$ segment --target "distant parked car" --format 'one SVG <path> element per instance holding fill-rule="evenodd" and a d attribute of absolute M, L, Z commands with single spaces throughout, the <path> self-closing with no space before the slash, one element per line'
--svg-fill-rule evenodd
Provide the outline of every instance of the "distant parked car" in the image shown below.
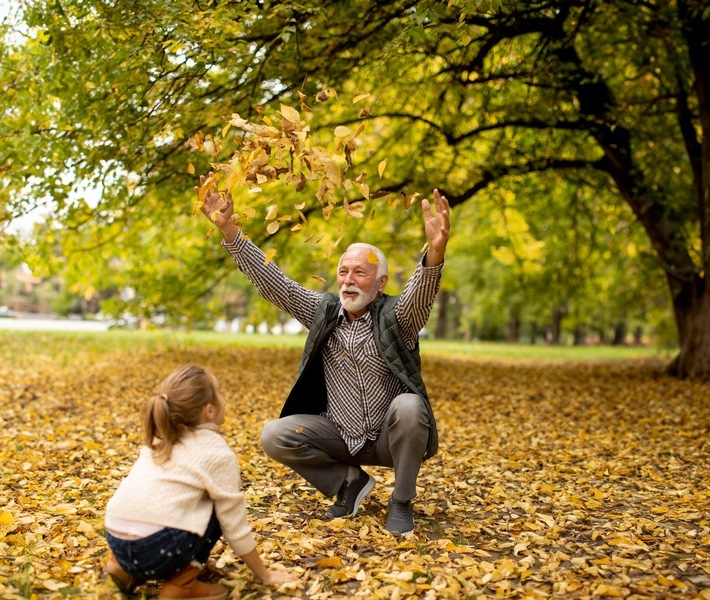
<path fill-rule="evenodd" d="M 15 313 L 10 307 L 6 306 L 0 306 L 0 318 L 13 318 L 15 317 Z"/>

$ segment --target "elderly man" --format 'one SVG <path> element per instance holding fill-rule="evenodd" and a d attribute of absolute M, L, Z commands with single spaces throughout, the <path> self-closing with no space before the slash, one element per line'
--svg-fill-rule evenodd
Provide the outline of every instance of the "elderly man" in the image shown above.
<path fill-rule="evenodd" d="M 429 248 L 399 296 L 389 296 L 383 292 L 388 280 L 387 259 L 377 247 L 360 243 L 349 246 L 340 258 L 337 270 L 338 293 L 316 293 L 287 278 L 272 261 L 265 264 L 264 252 L 242 235 L 234 222 L 232 197 L 214 193 L 207 196 L 201 210 L 223 234 L 222 245 L 263 297 L 298 320 L 309 330 L 297 378 L 278 419 L 265 424 L 260 440 L 268 456 L 297 472 L 327 497 L 337 497 L 326 513 L 329 518 L 355 516 L 362 501 L 373 489 L 376 480 L 362 469 L 362 465 L 393 467 L 396 482 L 388 503 L 387 529 L 394 534 L 407 534 L 414 530 L 412 501 L 416 495 L 416 482 L 422 462 L 436 453 L 438 446 L 436 423 L 420 370 L 418 334 L 428 319 L 440 282 L 450 225 L 450 211 L 447 199 L 434 189 L 434 211 L 428 199 L 421 202 Z"/>

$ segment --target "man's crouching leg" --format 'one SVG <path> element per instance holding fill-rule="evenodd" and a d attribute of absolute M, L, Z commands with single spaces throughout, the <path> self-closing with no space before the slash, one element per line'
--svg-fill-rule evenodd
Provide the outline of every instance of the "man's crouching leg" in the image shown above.
<path fill-rule="evenodd" d="M 390 532 L 401 535 L 413 532 L 414 526 L 412 500 L 416 495 L 416 482 L 426 451 L 430 428 L 428 412 L 422 398 L 415 394 L 401 394 L 393 400 L 388 411 L 385 427 L 386 436 L 378 441 L 378 445 L 384 441 L 390 454 L 395 474 L 395 486 L 388 503 L 388 515 L 386 527 Z"/>
<path fill-rule="evenodd" d="M 327 497 L 333 497 L 342 486 L 348 473 L 349 466 L 345 461 L 349 456 L 347 447 L 334 424 L 324 417 L 316 415 L 298 414 L 267 422 L 261 431 L 261 442 L 265 452 L 271 458 L 295 471 Z"/>

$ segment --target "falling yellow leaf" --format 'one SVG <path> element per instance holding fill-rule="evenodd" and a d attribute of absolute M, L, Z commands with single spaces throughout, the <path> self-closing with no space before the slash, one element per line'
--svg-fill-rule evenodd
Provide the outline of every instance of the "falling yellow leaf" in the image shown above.
<path fill-rule="evenodd" d="M 276 205 L 271 205 L 268 209 L 265 219 L 267 221 L 275 219 L 277 215 L 278 211 L 278 206 Z"/>
<path fill-rule="evenodd" d="M 269 234 L 273 234 L 277 232 L 279 230 L 280 226 L 280 221 L 276 220 L 271 222 L 267 225 L 266 229 Z"/>
<path fill-rule="evenodd" d="M 371 94 L 367 93 L 365 94 L 358 95 L 354 97 L 352 103 L 354 104 L 359 102 L 371 96 L 369 95 Z"/>
<path fill-rule="evenodd" d="M 383 159 L 378 165 L 378 168 L 377 168 L 380 179 L 383 175 L 387 165 L 387 159 Z"/>
<path fill-rule="evenodd" d="M 283 117 L 287 119 L 294 124 L 298 124 L 300 121 L 300 115 L 298 111 L 292 107 L 287 105 L 281 104 L 280 108 L 280 112 Z"/>
<path fill-rule="evenodd" d="M 276 249 L 272 248 L 271 247 L 266 253 L 264 261 L 264 265 L 268 265 L 276 254 L 277 253 Z"/>
<path fill-rule="evenodd" d="M 337 126 L 334 131 L 334 135 L 341 138 L 349 136 L 352 132 L 350 128 L 346 126 Z"/>
<path fill-rule="evenodd" d="M 187 167 L 188 174 L 194 174 L 195 172 L 195 168 L 192 162 L 191 162 L 189 163 L 188 164 L 188 169 Z"/>

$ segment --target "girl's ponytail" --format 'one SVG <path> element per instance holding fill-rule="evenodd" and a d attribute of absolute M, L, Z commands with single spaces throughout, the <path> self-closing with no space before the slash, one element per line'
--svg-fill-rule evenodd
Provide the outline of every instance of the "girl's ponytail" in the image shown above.
<path fill-rule="evenodd" d="M 157 394 L 147 399 L 142 409 L 143 443 L 153 450 L 153 458 L 160 465 L 169 459 L 174 446 L 185 432 L 200 423 L 204 405 L 217 403 L 218 388 L 216 378 L 202 367 L 191 365 L 187 365 L 176 370 L 161 383 Z"/>

